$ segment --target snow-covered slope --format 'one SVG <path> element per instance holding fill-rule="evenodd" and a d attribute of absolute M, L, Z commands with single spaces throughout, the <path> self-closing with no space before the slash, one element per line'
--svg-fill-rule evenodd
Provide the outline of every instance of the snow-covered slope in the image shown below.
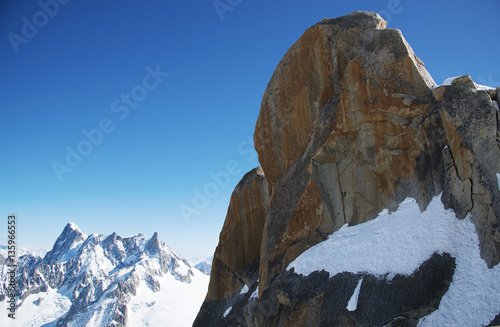
<path fill-rule="evenodd" d="M 308 275 L 315 271 L 325 270 L 332 276 L 343 272 L 366 273 L 389 279 L 396 274 L 410 275 L 435 253 L 448 253 L 456 258 L 456 267 L 452 283 L 442 299 L 438 310 L 420 320 L 419 326 L 487 326 L 500 311 L 500 264 L 490 269 L 480 257 L 478 236 L 473 222 L 468 218 L 461 220 L 457 219 L 453 210 L 445 210 L 440 197 L 435 197 L 423 213 L 414 199 L 408 199 L 401 203 L 397 211 L 389 214 L 386 209 L 375 219 L 356 226 L 344 226 L 325 241 L 316 245 L 303 253 L 289 265 L 288 270 L 293 268 L 297 274 Z M 360 289 L 356 288 L 358 295 L 363 292 L 362 284 Z"/>
<path fill-rule="evenodd" d="M 53 247 L 43 258 L 30 254 L 18 257 L 18 305 L 15 323 L 4 314 L 0 315 L 0 326 L 167 326 L 171 321 L 174 326 L 190 326 L 196 315 L 203 300 L 208 285 L 209 277 L 196 269 L 159 239 L 156 232 L 149 240 L 140 234 L 136 236 L 122 238 L 115 233 L 108 236 L 94 234 L 86 237 L 74 223 L 69 223 L 58 238 Z M 1 278 L 2 284 L 0 288 L 0 312 L 7 312 L 6 284 L 7 276 L 7 267 L 3 265 Z"/>

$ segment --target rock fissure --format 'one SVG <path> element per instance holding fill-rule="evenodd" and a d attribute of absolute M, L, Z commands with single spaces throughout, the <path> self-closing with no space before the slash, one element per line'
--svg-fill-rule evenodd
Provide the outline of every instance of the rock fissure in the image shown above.
<path fill-rule="evenodd" d="M 345 224 L 347 223 L 346 219 L 345 206 L 345 195 L 342 189 L 342 179 L 338 169 L 338 164 L 334 164 L 336 165 L 337 177 L 339 193 L 341 198 L 342 204 L 342 212 L 343 212 L 342 216 L 344 221 L 342 222 Z M 347 167 L 346 168 L 347 170 Z"/>

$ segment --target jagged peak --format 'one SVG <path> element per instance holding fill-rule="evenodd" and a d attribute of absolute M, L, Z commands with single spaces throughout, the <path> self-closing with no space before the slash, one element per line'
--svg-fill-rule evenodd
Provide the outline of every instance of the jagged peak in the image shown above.
<path fill-rule="evenodd" d="M 68 222 L 68 223 L 65 227 L 66 230 L 67 228 L 70 229 L 76 230 L 81 232 L 81 231 L 77 225 L 76 224 L 72 222 Z"/>
<path fill-rule="evenodd" d="M 122 240 L 122 236 L 121 238 L 116 232 L 113 232 L 113 233 L 104 238 L 103 243 L 106 244 L 112 244 L 116 242 L 118 240 Z"/>
<path fill-rule="evenodd" d="M 149 252 L 150 254 L 158 252 L 160 248 L 160 242 L 158 238 L 158 233 L 156 232 L 154 232 L 153 236 L 149 239 L 145 246 L 145 251 Z"/>
<path fill-rule="evenodd" d="M 43 260 L 46 262 L 53 262 L 58 261 L 66 257 L 69 251 L 72 250 L 86 241 L 88 237 L 80 230 L 76 224 L 69 222 L 64 228 L 62 232 L 57 239 L 54 244 L 51 250 L 45 256 Z"/>

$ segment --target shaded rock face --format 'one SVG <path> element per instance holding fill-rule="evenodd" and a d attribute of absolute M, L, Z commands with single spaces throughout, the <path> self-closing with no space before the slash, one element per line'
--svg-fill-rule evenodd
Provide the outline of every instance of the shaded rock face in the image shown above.
<path fill-rule="evenodd" d="M 447 254 L 435 254 L 424 263 L 414 274 L 408 277 L 397 275 L 390 280 L 366 274 L 341 273 L 331 277 L 324 271 L 311 273 L 307 278 L 290 271 L 285 272 L 262 294 L 261 303 L 256 315 L 257 326 L 384 326 L 399 319 L 403 326 L 416 326 L 420 317 L 427 315 L 438 308 L 441 298 L 446 292 L 452 280 L 455 266 L 455 260 Z M 349 311 L 347 306 L 360 280 L 361 289 L 356 306 Z"/>
<path fill-rule="evenodd" d="M 342 273 L 331 277 L 324 271 L 317 271 L 306 277 L 296 274 L 293 270 L 284 272 L 263 293 L 259 300 L 251 295 L 255 290 L 256 284 L 243 294 L 237 293 L 219 302 L 213 301 L 205 302 L 194 326 L 305 326 L 309 327 L 320 326 L 416 326 L 419 318 L 429 314 L 438 308 L 441 299 L 448 289 L 454 275 L 455 259 L 448 254 L 434 254 L 430 259 L 424 262 L 420 268 L 410 276 L 396 275 L 391 279 L 365 274 Z M 356 310 L 348 311 L 347 306 L 360 280 L 362 281 Z M 225 312 L 230 306 L 232 310 L 224 317 Z"/>
<path fill-rule="evenodd" d="M 445 207 L 453 209 L 459 218 L 471 216 L 479 236 L 481 255 L 489 267 L 496 265 L 500 257 L 500 193 L 496 174 L 500 171 L 500 119 L 494 102 L 498 92 L 479 90 L 468 75 L 455 79 L 451 85 L 437 87 L 398 29 L 385 29 L 386 23 L 377 13 L 355 12 L 344 17 L 324 20 L 310 28 L 287 52 L 279 64 L 266 89 L 254 135 L 254 141 L 261 166 L 261 185 L 266 185 L 268 192 L 263 203 L 252 202 L 258 213 L 252 216 L 254 221 L 245 221 L 246 226 L 263 225 L 259 245 L 255 237 L 251 243 L 242 244 L 239 214 L 232 214 L 233 197 L 221 235 L 219 247 L 229 248 L 237 238 L 231 255 L 242 254 L 245 247 L 250 246 L 255 260 L 225 259 L 223 268 L 215 259 L 210 284 L 221 286 L 215 294 L 212 286 L 194 326 L 274 326 L 289 321 L 285 326 L 343 325 L 347 326 L 370 325 L 365 318 L 348 315 L 337 322 L 325 317 L 324 306 L 329 306 L 334 299 L 322 291 L 309 298 L 301 298 L 291 311 L 286 309 L 290 300 L 281 293 L 286 266 L 306 250 L 322 241 L 345 224 L 356 225 L 373 219 L 385 208 L 394 211 L 405 197 L 415 198 L 423 212 L 434 196 L 441 194 Z M 384 324 L 390 323 L 394 326 L 411 326 L 417 318 L 426 315 L 439 304 L 442 294 L 406 315 L 407 321 L 397 320 L 396 311 L 386 310 Z M 272 290 L 277 291 L 271 297 L 282 304 L 271 316 L 258 313 L 266 310 L 264 298 Z M 386 291 L 382 300 L 404 303 L 408 295 L 398 290 Z M 258 285 L 259 302 L 247 294 L 239 294 L 245 284 L 252 293 Z M 352 295 L 350 278 L 342 277 L 339 286 Z M 240 271 L 252 271 L 253 278 L 242 279 Z M 220 318 L 231 304 L 233 308 L 224 320 Z M 446 284 L 451 277 L 447 274 L 439 283 Z M 425 290 L 432 298 L 433 287 Z M 400 309 L 398 315 L 408 311 Z"/>

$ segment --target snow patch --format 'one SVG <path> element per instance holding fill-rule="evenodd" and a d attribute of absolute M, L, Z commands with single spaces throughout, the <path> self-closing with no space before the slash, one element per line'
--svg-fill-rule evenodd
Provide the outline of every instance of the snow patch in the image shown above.
<path fill-rule="evenodd" d="M 441 300 L 439 309 L 420 320 L 419 326 L 443 326 L 447 325 L 478 326 L 488 325 L 500 310 L 500 264 L 490 269 L 480 255 L 478 236 L 470 216 L 460 221 L 452 210 L 445 210 L 439 195 L 432 200 L 425 211 L 421 213 L 415 200 L 407 199 L 400 204 L 397 212 L 389 213 L 386 208 L 377 218 L 355 226 L 345 225 L 326 240 L 307 250 L 288 266 L 287 270 L 294 268 L 297 273 L 307 275 L 314 271 L 326 270 L 332 276 L 342 272 L 365 273 L 392 278 L 395 274 L 410 275 L 435 253 L 450 253 L 456 260 L 456 269 L 448 291 Z"/>
<path fill-rule="evenodd" d="M 450 77 L 444 80 L 442 84 L 443 85 L 452 85 L 452 82 L 457 78 L 461 76 L 456 76 L 454 77 Z"/>
<path fill-rule="evenodd" d="M 73 243 L 69 251 L 64 254 L 58 261 L 58 262 L 63 263 L 71 259 L 75 258 L 82 245 L 84 242 L 83 240 L 79 242 L 75 242 L 74 245 Z"/>
<path fill-rule="evenodd" d="M 361 278 L 358 282 L 357 286 L 354 291 L 353 294 L 348 302 L 348 304 L 346 308 L 349 311 L 355 311 L 357 308 L 358 299 L 363 279 Z"/>
<path fill-rule="evenodd" d="M 258 298 L 259 289 L 258 285 L 256 289 L 253 293 L 252 293 L 249 299 L 249 301 L 254 298 Z"/>
<path fill-rule="evenodd" d="M 244 294 L 248 292 L 249 290 L 248 285 L 247 287 L 246 283 L 242 289 L 239 294 Z"/>
<path fill-rule="evenodd" d="M 497 186 L 500 191 L 500 173 L 498 173 L 496 174 L 497 178 Z"/>
<path fill-rule="evenodd" d="M 224 312 L 223 317 L 224 318 L 231 312 L 232 308 L 232 306 L 231 306 Z"/>
<path fill-rule="evenodd" d="M 494 87 L 478 84 L 474 82 L 474 86 L 475 85 L 477 90 L 481 90 L 486 91 L 492 89 L 497 89 Z M 456 77 L 452 77 L 445 79 L 442 85 L 452 85 L 452 83 L 453 81 L 462 76 L 454 76 Z"/>

